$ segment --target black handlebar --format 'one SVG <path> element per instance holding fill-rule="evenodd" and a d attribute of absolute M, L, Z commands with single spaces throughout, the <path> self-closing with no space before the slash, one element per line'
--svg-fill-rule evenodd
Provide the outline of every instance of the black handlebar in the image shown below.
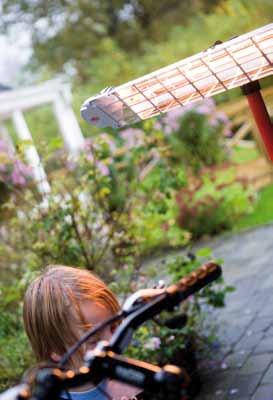
<path fill-rule="evenodd" d="M 100 346 L 105 347 L 101 350 L 97 349 L 89 352 L 86 358 L 86 365 L 82 367 L 77 371 L 62 371 L 58 369 L 45 369 L 37 374 L 36 385 L 31 396 L 31 400 L 51 399 L 58 398 L 60 392 L 67 387 L 72 388 L 91 381 L 97 384 L 103 379 L 108 378 L 118 380 L 140 388 L 146 392 L 149 393 L 165 393 L 165 398 L 177 400 L 181 398 L 184 389 L 189 381 L 188 375 L 179 368 L 173 365 L 166 365 L 162 368 L 148 363 L 127 358 L 105 350 L 109 342 L 101 342 Z"/>
<path fill-rule="evenodd" d="M 217 264 L 213 262 L 210 262 L 205 264 L 198 269 L 182 279 L 176 284 L 169 287 L 163 292 L 150 300 L 140 308 L 133 312 L 122 322 L 113 335 L 109 343 L 109 348 L 116 353 L 121 353 L 127 346 L 131 339 L 133 333 L 141 324 L 150 319 L 151 319 L 164 310 L 172 311 L 175 306 L 176 306 L 193 294 L 201 289 L 221 276 L 222 272 L 221 267 Z"/>

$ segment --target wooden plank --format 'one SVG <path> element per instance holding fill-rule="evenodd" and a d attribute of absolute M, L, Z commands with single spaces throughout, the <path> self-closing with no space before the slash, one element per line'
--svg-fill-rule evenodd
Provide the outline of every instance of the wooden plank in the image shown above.
<path fill-rule="evenodd" d="M 236 145 L 248 134 L 251 129 L 252 124 L 250 122 L 246 121 L 237 131 L 234 135 L 230 140 L 228 144 L 229 144 L 230 147 L 232 147 Z"/>
<path fill-rule="evenodd" d="M 236 176 L 237 179 L 247 180 L 248 184 L 252 186 L 254 189 L 258 190 L 272 183 L 273 183 L 273 166 L 267 162 L 264 158 L 261 157 L 259 158 L 243 164 L 239 164 L 235 166 Z"/>

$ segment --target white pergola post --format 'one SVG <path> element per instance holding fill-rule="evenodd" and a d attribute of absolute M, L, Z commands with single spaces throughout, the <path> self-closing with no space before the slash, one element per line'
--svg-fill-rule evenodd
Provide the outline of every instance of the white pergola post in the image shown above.
<path fill-rule="evenodd" d="M 39 191 L 43 194 L 46 194 L 50 192 L 50 186 L 47 180 L 46 175 L 41 163 L 40 158 L 34 144 L 32 145 L 27 145 L 25 151 L 25 155 L 29 164 L 33 170 L 35 180 L 37 183 Z M 13 112 L 12 116 L 12 120 L 16 131 L 20 140 L 33 142 L 32 137 L 25 120 L 22 112 L 18 110 Z"/>
<path fill-rule="evenodd" d="M 0 138 L 2 138 L 7 145 L 9 149 L 12 153 L 15 153 L 15 149 L 12 141 L 9 134 L 7 129 L 3 122 L 0 121 Z"/>
<path fill-rule="evenodd" d="M 84 139 L 75 115 L 71 106 L 72 98 L 70 85 L 60 80 L 52 80 L 32 87 L 5 91 L 0 93 L 0 136 L 1 138 L 2 122 L 12 118 L 18 137 L 22 140 L 32 141 L 32 137 L 22 113 L 25 111 L 47 104 L 52 105 L 59 126 L 60 132 L 64 140 L 65 145 L 70 154 L 74 156 L 83 148 L 84 143 Z M 32 167 L 40 192 L 47 193 L 51 190 L 46 177 L 46 175 L 41 163 L 40 158 L 34 146 L 28 146 L 25 152 L 27 160 Z"/>
<path fill-rule="evenodd" d="M 64 99 L 62 95 L 58 95 L 54 101 L 53 106 L 54 112 L 61 132 L 66 146 L 68 150 L 71 154 L 77 154 L 83 147 L 84 142 L 84 138 L 81 131 L 73 111 L 70 106 Z"/>

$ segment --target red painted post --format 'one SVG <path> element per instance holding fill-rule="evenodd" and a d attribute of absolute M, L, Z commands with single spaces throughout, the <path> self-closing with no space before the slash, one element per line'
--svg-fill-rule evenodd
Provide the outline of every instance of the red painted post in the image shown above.
<path fill-rule="evenodd" d="M 242 92 L 246 95 L 248 103 L 258 128 L 266 149 L 269 158 L 273 163 L 273 125 L 271 121 L 262 96 L 260 90 L 260 86 L 258 81 L 256 81 L 242 86 Z"/>

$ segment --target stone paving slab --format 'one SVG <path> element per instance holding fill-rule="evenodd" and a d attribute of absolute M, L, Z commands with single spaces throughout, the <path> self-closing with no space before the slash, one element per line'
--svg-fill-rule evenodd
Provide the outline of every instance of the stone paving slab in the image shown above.
<path fill-rule="evenodd" d="M 219 334 L 220 343 L 228 350 L 225 355 L 223 351 L 223 360 L 211 369 L 204 372 L 202 391 L 196 400 L 273 400 L 273 225 L 268 225 L 263 227 L 233 236 L 223 237 L 205 245 L 213 249 L 213 253 L 224 260 L 223 271 L 225 282 L 236 287 L 236 291 L 227 296 L 227 306 L 221 312 L 215 311 L 215 318 L 220 325 Z"/>
<path fill-rule="evenodd" d="M 260 385 L 257 389 L 253 397 L 252 396 L 252 400 L 272 400 L 273 398 L 273 389 L 272 384 L 270 385 Z"/>

